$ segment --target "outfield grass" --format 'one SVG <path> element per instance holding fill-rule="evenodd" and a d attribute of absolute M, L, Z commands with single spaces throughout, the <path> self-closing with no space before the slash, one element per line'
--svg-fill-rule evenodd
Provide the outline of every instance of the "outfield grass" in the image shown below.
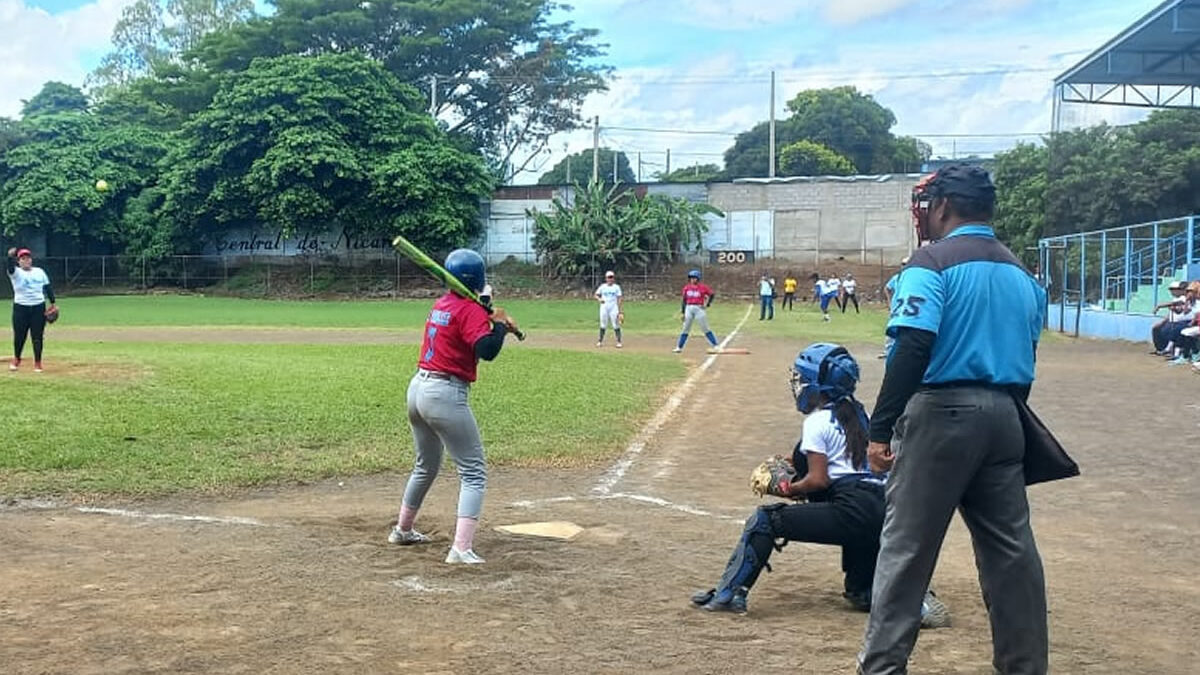
<path fill-rule="evenodd" d="M 66 298 L 59 302 L 64 314 L 60 326 L 99 327 L 140 326 L 189 327 L 276 327 L 299 328 L 407 329 L 420 331 L 433 300 L 321 301 L 294 301 L 228 298 L 191 295 L 128 295 Z M 513 300 L 499 304 L 512 314 L 527 333 L 592 332 L 598 327 L 598 304 L 592 300 Z M 625 305 L 626 329 L 641 334 L 668 335 L 679 333 L 680 317 L 678 301 L 631 301 Z M 731 300 L 715 304 L 709 311 L 710 322 L 720 335 L 731 330 L 744 311 L 745 302 Z"/>
<path fill-rule="evenodd" d="M 849 345 L 878 345 L 881 349 L 888 315 L 881 304 L 862 304 L 860 314 L 855 313 L 852 306 L 845 315 L 831 305 L 830 322 L 824 322 L 818 305 L 797 302 L 792 311 L 776 309 L 774 319 L 769 321 L 758 321 L 759 309 L 756 304 L 744 329 L 747 333 L 766 337 L 795 339 L 798 349 L 812 342 L 831 342 Z"/>
<path fill-rule="evenodd" d="M 405 413 L 405 391 L 416 360 L 416 346 L 137 344 L 59 343 L 53 347 L 56 372 L 4 374 L 0 428 L 7 445 L 0 457 L 0 495 L 107 493 L 149 495 L 182 490 L 199 491 L 401 469 L 411 466 L 411 441 Z M 626 355 L 513 348 L 494 363 L 481 364 L 481 377 L 471 396 L 491 462 L 512 465 L 561 465 L 586 463 L 614 455 L 655 408 L 669 383 L 684 375 L 685 366 L 673 357 L 640 356 L 632 368 Z"/>

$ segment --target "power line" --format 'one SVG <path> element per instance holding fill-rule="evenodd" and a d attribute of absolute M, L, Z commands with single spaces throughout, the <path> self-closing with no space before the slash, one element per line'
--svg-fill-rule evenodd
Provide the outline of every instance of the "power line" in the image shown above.
<path fill-rule="evenodd" d="M 736 132 L 705 130 L 671 129 L 663 128 L 610 126 L 606 126 L 602 129 L 609 131 L 621 131 L 670 135 L 707 135 L 729 137 L 733 137 L 745 132 Z M 922 138 L 1004 138 L 1037 137 L 1042 136 L 1049 132 L 1003 132 L 981 133 L 923 133 L 911 132 L 904 135 Z"/>

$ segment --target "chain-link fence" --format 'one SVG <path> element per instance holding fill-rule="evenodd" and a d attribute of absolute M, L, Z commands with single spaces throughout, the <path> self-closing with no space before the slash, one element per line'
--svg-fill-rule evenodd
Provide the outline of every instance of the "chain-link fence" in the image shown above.
<path fill-rule="evenodd" d="M 46 270 L 56 291 L 66 294 L 97 294 L 181 290 L 254 297 L 357 296 L 362 297 L 425 296 L 437 291 L 438 285 L 426 272 L 399 254 L 373 254 L 357 256 L 232 256 L 204 255 L 172 256 L 155 260 L 117 256 L 39 257 L 34 264 Z M 798 279 L 800 295 L 810 292 L 812 275 L 844 277 L 854 275 L 864 300 L 873 297 L 897 268 L 889 263 L 892 251 L 819 251 L 807 249 L 776 250 L 769 257 L 752 251 L 644 252 L 636 256 L 615 256 L 597 252 L 576 257 L 575 274 L 556 274 L 549 264 L 519 261 L 528 256 L 487 250 L 489 281 L 505 295 L 549 296 L 590 294 L 604 279 L 605 272 L 612 268 L 628 293 L 674 294 L 684 282 L 689 269 L 700 269 L 706 282 L 728 295 L 756 295 L 761 274 L 766 273 L 780 286 L 787 275 Z"/>

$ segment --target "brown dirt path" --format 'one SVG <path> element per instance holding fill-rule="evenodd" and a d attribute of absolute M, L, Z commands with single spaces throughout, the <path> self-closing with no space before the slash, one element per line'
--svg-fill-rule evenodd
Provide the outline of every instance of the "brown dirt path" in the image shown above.
<path fill-rule="evenodd" d="M 262 525 L 82 513 L 71 508 L 0 508 L 0 656 L 6 673 L 532 673 L 731 672 L 787 670 L 805 673 L 850 672 L 866 618 L 841 605 L 839 558 L 835 548 L 789 545 L 751 595 L 751 611 L 746 617 L 710 616 L 689 607 L 686 596 L 716 579 L 749 511 L 760 502 L 747 491 L 748 470 L 765 454 L 789 450 L 801 423 L 789 401 L 785 372 L 795 345 L 739 337 L 752 355 L 719 357 L 606 496 L 592 492 L 605 474 L 592 470 L 494 471 L 477 548 L 489 563 L 472 570 L 443 565 L 456 492 L 451 475 L 440 480 L 417 523 L 439 537 L 431 547 L 396 548 L 383 542 L 405 477 L 389 475 L 263 490 L 228 499 L 173 499 L 108 506 L 152 513 L 252 519 Z M 1084 466 L 1084 477 L 1030 490 L 1050 591 L 1053 672 L 1190 674 L 1198 658 L 1200 586 L 1194 565 L 1200 551 L 1200 460 L 1189 447 L 1199 422 L 1195 393 L 1200 377 L 1167 367 L 1131 346 L 1085 342 L 1051 342 L 1043 348 L 1034 405 Z M 965 530 L 955 519 L 934 582 L 955 615 L 954 628 L 922 633 L 912 664 L 913 673 L 989 673 L 990 641 Z M 504 537 L 492 526 L 537 519 L 567 519 L 589 528 L 576 542 L 562 543 Z M 865 392 L 876 392 L 882 368 L 867 346 L 861 348 Z M 699 348 L 684 355 L 699 364 Z"/>

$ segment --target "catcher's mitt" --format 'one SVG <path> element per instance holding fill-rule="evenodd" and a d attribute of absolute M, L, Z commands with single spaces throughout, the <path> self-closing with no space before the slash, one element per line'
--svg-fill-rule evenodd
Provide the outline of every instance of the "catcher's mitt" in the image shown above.
<path fill-rule="evenodd" d="M 53 323 L 58 320 L 59 316 L 59 310 L 57 306 L 50 306 L 44 311 L 45 321 L 48 323 Z"/>
<path fill-rule="evenodd" d="M 777 455 L 768 459 L 755 468 L 750 477 L 751 490 L 759 497 L 769 494 L 773 496 L 790 498 L 789 487 L 795 476 L 795 471 L 791 463 L 781 455 Z"/>

